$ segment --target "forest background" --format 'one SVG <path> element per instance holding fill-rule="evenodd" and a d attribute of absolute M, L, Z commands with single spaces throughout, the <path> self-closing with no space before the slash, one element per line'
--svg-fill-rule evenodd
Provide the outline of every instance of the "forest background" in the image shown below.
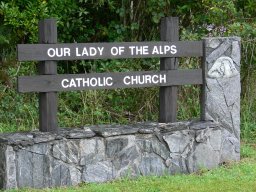
<path fill-rule="evenodd" d="M 47 18 L 56 18 L 58 25 L 58 43 L 69 43 L 143 41 L 152 41 L 161 39 L 159 25 L 162 17 L 171 16 L 178 16 L 180 20 L 180 40 L 200 40 L 204 37 L 213 36 L 238 36 L 242 37 L 241 80 L 242 85 L 241 102 L 241 135 L 244 140 L 256 139 L 256 0 L 250 0 L 154 0 L 1 0 L 0 5 L 0 126 L 0 132 L 32 130 L 38 128 L 38 99 L 36 93 L 18 94 L 16 88 L 16 80 L 17 76 L 36 74 L 36 62 L 18 62 L 16 58 L 16 44 L 38 43 L 38 21 Z M 76 91 L 59 93 L 58 121 L 60 127 L 79 127 L 90 124 L 98 124 L 129 123 L 141 121 L 158 121 L 158 94 L 159 88 L 144 88 L 142 89 L 126 89 L 91 91 Z M 159 70 L 159 59 L 152 59 L 93 60 L 85 61 L 64 61 L 58 62 L 58 73 L 82 73 L 105 72 L 118 72 L 148 70 Z M 199 117 L 199 86 L 184 86 L 179 88 L 178 115 L 178 120 L 187 120 Z M 200 60 L 193 58 L 182 58 L 179 62 L 179 68 L 200 68 Z"/>

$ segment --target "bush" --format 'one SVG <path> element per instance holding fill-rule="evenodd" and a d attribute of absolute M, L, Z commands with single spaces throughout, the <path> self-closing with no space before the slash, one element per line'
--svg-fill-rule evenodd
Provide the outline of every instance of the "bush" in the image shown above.
<path fill-rule="evenodd" d="M 256 34 L 255 19 L 256 15 L 255 10 L 256 2 L 251 0 L 229 0 L 225 1 L 213 0 L 196 1 L 162 0 L 137 1 L 131 0 L 81 0 L 77 1 L 69 0 L 11 0 L 2 0 L 0 4 L 0 84 L 0 103 L 1 107 L 0 122 L 7 123 L 11 120 L 15 120 L 17 128 L 22 126 L 31 129 L 38 126 L 38 105 L 36 94 L 16 94 L 16 76 L 36 74 L 36 65 L 32 62 L 18 63 L 15 58 L 15 48 L 17 43 L 36 43 L 38 38 L 38 20 L 53 17 L 58 20 L 58 41 L 67 43 L 80 42 L 142 41 L 159 40 L 159 25 L 161 17 L 170 16 L 180 16 L 180 40 L 198 40 L 205 36 L 229 36 L 236 35 L 242 37 L 242 104 L 243 136 L 250 135 L 250 131 L 254 131 L 255 122 L 253 117 L 256 110 L 256 103 L 253 95 L 255 91 L 255 38 Z M 112 123 L 126 123 L 132 121 L 158 120 L 158 88 L 147 88 L 145 89 L 133 89 L 78 92 L 59 93 L 59 121 L 61 126 L 81 126 L 85 124 Z M 155 59 L 124 59 L 122 60 L 72 61 L 59 62 L 58 73 L 71 73 L 125 71 L 159 70 L 159 61 Z M 179 119 L 187 119 L 199 116 L 199 86 L 186 86 L 179 89 L 179 108 L 178 115 Z M 199 59 L 183 58 L 180 62 L 180 68 L 199 68 Z"/>

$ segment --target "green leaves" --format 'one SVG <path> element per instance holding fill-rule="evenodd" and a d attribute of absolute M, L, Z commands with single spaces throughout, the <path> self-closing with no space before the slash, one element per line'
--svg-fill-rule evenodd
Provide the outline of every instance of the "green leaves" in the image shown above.
<path fill-rule="evenodd" d="M 256 0 L 228 0 L 224 1 L 216 0 L 193 0 L 187 1 L 171 0 L 78 0 L 1 0 L 0 5 L 0 63 L 1 67 L 0 86 L 1 110 L 5 111 L 0 115 L 0 122 L 5 122 L 9 119 L 16 118 L 20 124 L 37 124 L 37 117 L 31 118 L 30 114 L 37 115 L 37 98 L 29 94 L 18 95 L 15 89 L 16 75 L 30 75 L 36 73 L 36 63 L 17 63 L 15 48 L 17 43 L 38 43 L 38 20 L 53 17 L 58 20 L 58 41 L 64 43 L 85 42 L 151 41 L 160 39 L 159 27 L 162 16 L 178 16 L 180 20 L 180 40 L 198 40 L 208 35 L 217 36 L 230 36 L 234 35 L 242 37 L 242 78 L 244 95 L 250 95 L 243 102 L 249 99 L 254 107 L 255 103 L 254 95 L 256 74 L 255 61 L 256 14 L 255 10 Z M 60 93 L 60 100 L 59 118 L 62 126 L 90 124 L 109 122 L 119 122 L 151 120 L 157 120 L 158 106 L 158 89 L 132 89 L 104 91 Z M 59 73 L 111 72 L 150 70 L 159 70 L 159 59 L 134 59 L 132 60 L 109 60 L 87 61 L 73 61 L 59 62 L 58 69 Z M 199 87 L 184 87 L 180 89 L 179 118 L 184 119 L 197 117 L 199 112 Z M 180 62 L 180 68 L 191 68 L 199 66 L 199 61 L 189 58 L 182 58 Z M 244 123 L 244 127 L 252 129 L 253 125 Z M 15 103 L 12 108 L 8 107 L 10 102 Z M 186 95 L 191 95 L 188 100 Z"/>

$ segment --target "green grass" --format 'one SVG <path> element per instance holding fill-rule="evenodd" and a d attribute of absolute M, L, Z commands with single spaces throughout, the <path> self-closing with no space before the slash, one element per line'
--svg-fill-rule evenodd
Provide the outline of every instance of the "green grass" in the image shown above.
<path fill-rule="evenodd" d="M 30 129 L 24 125 L 23 126 L 19 126 L 18 130 L 17 127 L 17 126 L 13 124 L 9 123 L 11 124 L 1 123 L 0 121 L 0 135 L 1 133 L 14 132 L 24 131 L 28 131 L 32 130 Z"/>
<path fill-rule="evenodd" d="M 100 184 L 82 184 L 75 187 L 71 187 L 51 189 L 36 190 L 34 189 L 10 190 L 13 191 L 27 192 L 34 191 L 42 191 L 46 192 L 50 191 L 57 192 L 74 192 L 78 191 L 89 192 L 145 192 L 169 192 L 187 192 L 185 191 L 194 192 L 218 192 L 216 191 L 235 192 L 240 191 L 247 192 L 245 191 L 251 192 L 256 191 L 256 144 L 250 143 L 244 143 L 241 148 L 241 161 L 227 164 L 219 168 L 209 171 L 203 170 L 194 174 L 186 175 L 163 176 L 161 177 L 152 176 L 146 177 L 141 177 L 134 179 L 128 179 L 128 178 L 111 182 Z"/>

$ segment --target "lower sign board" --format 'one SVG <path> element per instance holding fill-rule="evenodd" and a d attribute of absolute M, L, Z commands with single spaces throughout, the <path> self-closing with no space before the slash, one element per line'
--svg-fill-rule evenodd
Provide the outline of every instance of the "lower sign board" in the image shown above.
<path fill-rule="evenodd" d="M 155 71 L 132 72 L 108 73 L 101 73 L 79 74 L 71 75 L 73 74 L 63 75 L 50 75 L 28 76 L 22 76 L 18 77 L 18 92 L 54 92 L 61 91 L 84 90 L 105 89 L 128 88 L 144 87 L 163 86 L 179 85 L 190 84 L 202 84 L 202 69 L 195 69 L 193 70 L 173 70 L 154 72 Z"/>

